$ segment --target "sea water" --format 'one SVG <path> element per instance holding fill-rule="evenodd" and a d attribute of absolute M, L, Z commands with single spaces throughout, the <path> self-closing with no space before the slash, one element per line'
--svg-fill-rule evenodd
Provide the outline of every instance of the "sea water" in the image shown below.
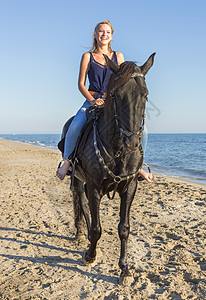
<path fill-rule="evenodd" d="M 148 142 L 144 160 L 151 168 L 153 173 L 172 176 L 175 177 L 204 184 L 206 184 L 206 134 L 148 134 Z M 57 145 L 60 139 L 60 134 L 20 134 L 10 135 L 2 134 L 0 137 L 9 140 L 24 142 L 25 143 L 57 150 Z"/>
<path fill-rule="evenodd" d="M 59 140 L 60 142 L 61 135 L 59 134 L 9 134 L 11 135 L 4 134 L 0 134 L 0 138 L 2 138 L 8 140 L 23 142 L 24 143 L 47 148 L 56 150 L 59 148 L 57 147 Z"/>
<path fill-rule="evenodd" d="M 206 134 L 149 134 L 147 147 L 145 155 L 145 161 L 153 168 L 154 172 L 159 174 L 182 178 L 188 180 L 195 181 L 206 185 Z"/>

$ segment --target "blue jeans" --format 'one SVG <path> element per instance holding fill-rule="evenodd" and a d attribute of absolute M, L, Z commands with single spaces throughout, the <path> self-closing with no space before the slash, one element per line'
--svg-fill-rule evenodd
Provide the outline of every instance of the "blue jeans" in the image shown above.
<path fill-rule="evenodd" d="M 78 137 L 83 127 L 87 120 L 86 113 L 87 108 L 91 106 L 90 102 L 87 100 L 86 100 L 78 111 L 70 125 L 65 138 L 65 140 L 64 153 L 63 158 L 67 160 L 74 150 L 77 142 Z M 147 144 L 147 136 L 148 136 L 146 127 L 144 127 L 143 135 L 142 140 L 143 150 L 145 154 L 145 152 Z"/>
<path fill-rule="evenodd" d="M 64 153 L 63 158 L 66 159 L 70 156 L 73 151 L 74 151 L 78 137 L 84 125 L 87 120 L 86 113 L 86 109 L 90 106 L 91 106 L 90 102 L 87 100 L 86 100 L 78 111 L 70 125 L 66 135 L 65 140 Z"/>
<path fill-rule="evenodd" d="M 145 154 L 148 140 L 148 131 L 146 126 L 144 126 L 144 128 L 142 138 L 142 147 L 144 152 L 144 156 Z"/>

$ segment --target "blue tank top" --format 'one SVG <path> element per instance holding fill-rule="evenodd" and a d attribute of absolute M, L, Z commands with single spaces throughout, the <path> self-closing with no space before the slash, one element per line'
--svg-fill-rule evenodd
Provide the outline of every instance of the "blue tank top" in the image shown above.
<path fill-rule="evenodd" d="M 88 74 L 89 82 L 89 86 L 88 90 L 91 91 L 97 92 L 97 95 L 93 96 L 96 99 L 102 97 L 102 96 L 107 90 L 107 85 L 108 87 L 109 80 L 112 74 L 112 72 L 107 65 L 103 65 L 97 62 L 94 58 L 91 52 L 90 53 L 90 68 Z M 112 59 L 112 61 L 118 64 L 117 59 L 116 52 L 114 51 Z"/>

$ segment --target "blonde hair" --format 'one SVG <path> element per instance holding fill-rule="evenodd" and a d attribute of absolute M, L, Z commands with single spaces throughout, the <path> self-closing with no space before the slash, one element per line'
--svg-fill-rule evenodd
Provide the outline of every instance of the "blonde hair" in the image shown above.
<path fill-rule="evenodd" d="M 111 28 L 111 32 L 113 35 L 114 30 L 112 26 L 108 20 L 105 20 L 105 21 L 98 23 L 95 28 L 93 35 L 93 46 L 91 50 L 89 51 L 94 52 L 98 51 L 97 50 L 97 47 L 96 34 L 98 30 L 100 25 L 105 24 L 106 24 Z M 108 45 L 108 49 L 111 53 L 112 52 L 111 45 L 111 40 L 110 43 Z"/>

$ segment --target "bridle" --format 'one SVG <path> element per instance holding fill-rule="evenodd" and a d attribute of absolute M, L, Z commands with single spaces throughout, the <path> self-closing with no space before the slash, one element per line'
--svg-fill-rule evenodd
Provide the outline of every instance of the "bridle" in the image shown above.
<path fill-rule="evenodd" d="M 128 182 L 132 178 L 136 177 L 139 172 L 139 168 L 136 172 L 126 176 L 121 176 L 115 175 L 109 167 L 108 167 L 103 158 L 99 148 L 98 149 L 97 139 L 102 144 L 100 137 L 97 130 L 97 119 L 95 116 L 93 125 L 94 129 L 93 131 L 94 143 L 94 147 L 96 155 L 100 163 L 103 167 L 106 172 L 112 177 L 115 184 L 114 192 L 112 198 L 112 200 L 117 189 L 119 183 L 125 180 Z M 123 152 L 122 150 L 124 147 L 123 142 L 123 138 L 124 136 L 129 137 L 133 135 L 137 135 L 142 134 L 142 132 L 144 128 L 144 114 L 142 117 L 142 123 L 140 128 L 138 132 L 129 131 L 122 127 L 119 122 L 118 117 L 116 100 L 117 102 L 117 94 L 115 88 L 111 91 L 111 96 L 113 101 L 114 111 L 114 116 L 116 124 L 119 129 L 122 142 L 122 146 L 121 146 L 119 151 L 114 155 L 113 159 L 114 159 L 121 156 Z M 132 78 L 139 77 L 144 78 L 144 75 L 140 73 L 133 73 L 131 77 Z M 115 77 L 116 82 L 121 75 Z M 139 144 L 136 148 L 140 146 Z M 142 149 L 139 150 L 142 151 Z"/>
<path fill-rule="evenodd" d="M 130 131 L 127 130 L 121 126 L 118 119 L 119 119 L 117 112 L 117 102 L 116 104 L 117 98 L 117 94 L 115 88 L 113 88 L 110 93 L 111 98 L 112 96 L 114 111 L 114 117 L 116 125 L 119 128 L 121 140 L 124 136 L 129 137 L 133 135 L 138 135 L 142 133 L 144 129 L 145 117 L 145 116 L 143 113 L 142 119 L 142 123 L 140 128 L 139 131 L 135 132 L 130 130 Z M 142 73 L 138 73 L 136 72 L 131 75 L 131 78 L 135 78 L 134 79 L 138 77 L 142 78 L 146 78 L 145 77 Z M 121 76 L 122 75 L 117 75 L 114 80 L 117 82 L 117 81 Z M 136 80 L 135 81 L 136 83 Z"/>

